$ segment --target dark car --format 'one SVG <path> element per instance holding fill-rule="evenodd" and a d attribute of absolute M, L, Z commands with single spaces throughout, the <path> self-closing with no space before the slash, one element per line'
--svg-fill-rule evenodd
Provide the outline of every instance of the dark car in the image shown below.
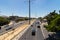
<path fill-rule="evenodd" d="M 0 29 L 1 31 L 1 26 Z"/>
<path fill-rule="evenodd" d="M 40 28 L 40 26 L 37 26 L 37 28 Z"/>
<path fill-rule="evenodd" d="M 33 27 L 33 25 L 30 26 Z"/>
<path fill-rule="evenodd" d="M 6 31 L 12 29 L 12 27 L 10 27 L 6 29 Z"/>
<path fill-rule="evenodd" d="M 36 32 L 36 30 L 34 28 L 32 31 L 32 36 L 35 36 Z"/>
<path fill-rule="evenodd" d="M 38 21 L 36 24 L 40 24 Z"/>

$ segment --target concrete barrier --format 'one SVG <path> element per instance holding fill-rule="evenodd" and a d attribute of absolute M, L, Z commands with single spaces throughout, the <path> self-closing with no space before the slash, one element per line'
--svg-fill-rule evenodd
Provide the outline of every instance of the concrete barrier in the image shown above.
<path fill-rule="evenodd" d="M 34 22 L 25 29 L 21 31 L 18 35 L 14 36 L 11 40 L 17 40 L 29 29 Z"/>

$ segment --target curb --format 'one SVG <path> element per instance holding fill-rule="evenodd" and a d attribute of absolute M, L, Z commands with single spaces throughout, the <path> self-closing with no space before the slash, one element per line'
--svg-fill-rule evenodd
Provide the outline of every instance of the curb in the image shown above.
<path fill-rule="evenodd" d="M 48 32 L 46 36 L 46 33 L 44 31 L 45 27 L 44 29 L 42 25 L 41 24 L 41 29 L 44 39 L 48 38 Z M 46 30 L 45 29 L 45 31 L 46 31 Z"/>
<path fill-rule="evenodd" d="M 44 38 L 45 40 L 45 36 L 44 33 L 42 29 L 42 25 L 39 26 L 41 26 L 41 30 Z"/>

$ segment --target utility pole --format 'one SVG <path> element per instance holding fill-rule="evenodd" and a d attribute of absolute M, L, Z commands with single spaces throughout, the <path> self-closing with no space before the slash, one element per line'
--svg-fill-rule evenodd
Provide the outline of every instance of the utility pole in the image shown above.
<path fill-rule="evenodd" d="M 30 11 L 31 7 L 30 9 L 31 5 L 30 6 L 31 2 L 30 0 L 29 1 L 29 25 L 31 22 L 30 23 L 31 17 L 30 19 L 31 15 L 31 9 Z"/>
<path fill-rule="evenodd" d="M 12 12 L 12 21 L 14 21 L 14 16 Z"/>

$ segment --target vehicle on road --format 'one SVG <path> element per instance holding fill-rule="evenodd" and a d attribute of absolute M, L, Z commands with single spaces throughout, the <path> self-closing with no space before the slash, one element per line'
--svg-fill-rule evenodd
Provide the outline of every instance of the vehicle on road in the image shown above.
<path fill-rule="evenodd" d="M 8 27 L 10 28 L 6 29 L 7 32 L 9 30 L 12 29 L 12 27 Z"/>
<path fill-rule="evenodd" d="M 35 36 L 36 34 L 36 30 L 34 28 L 32 31 L 32 36 Z"/>
<path fill-rule="evenodd" d="M 1 26 L 0 29 L 1 31 Z"/>
<path fill-rule="evenodd" d="M 33 27 L 33 25 L 30 26 Z"/>
<path fill-rule="evenodd" d="M 37 28 L 40 28 L 40 26 L 37 26 Z"/>
<path fill-rule="evenodd" d="M 40 24 L 38 21 L 36 24 Z"/>

